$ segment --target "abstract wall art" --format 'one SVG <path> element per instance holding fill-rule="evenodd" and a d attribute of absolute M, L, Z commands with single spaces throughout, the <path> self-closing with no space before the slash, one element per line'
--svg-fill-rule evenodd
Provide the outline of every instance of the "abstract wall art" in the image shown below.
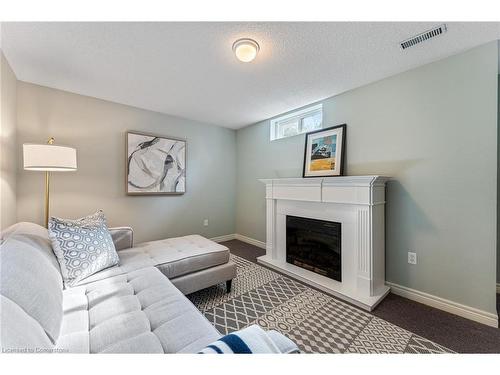
<path fill-rule="evenodd" d="M 346 132 L 346 124 L 327 128 L 307 133 L 306 135 L 304 161 L 303 177 L 339 176 L 343 175 Z"/>
<path fill-rule="evenodd" d="M 182 194 L 186 192 L 186 148 L 187 144 L 186 140 L 144 133 L 132 132 L 127 132 L 126 137 L 127 158 L 126 165 L 126 193 L 132 195 Z"/>

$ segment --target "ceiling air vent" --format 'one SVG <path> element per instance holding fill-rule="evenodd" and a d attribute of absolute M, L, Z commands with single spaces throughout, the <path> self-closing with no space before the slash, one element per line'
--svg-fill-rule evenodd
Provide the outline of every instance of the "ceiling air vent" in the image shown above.
<path fill-rule="evenodd" d="M 402 42 L 400 44 L 401 49 L 404 50 L 414 46 L 423 42 L 430 39 L 440 35 L 446 32 L 447 30 L 446 24 L 442 24 L 434 28 L 419 34 L 415 36 L 405 40 Z"/>

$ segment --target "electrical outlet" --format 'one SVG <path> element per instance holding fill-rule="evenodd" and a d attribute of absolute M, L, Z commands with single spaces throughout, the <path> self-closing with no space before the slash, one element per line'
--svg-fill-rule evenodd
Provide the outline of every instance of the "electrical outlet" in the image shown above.
<path fill-rule="evenodd" d="M 208 226 L 209 224 L 209 220 L 208 219 L 204 219 L 203 222 L 203 226 Z"/>
<path fill-rule="evenodd" d="M 417 254 L 414 252 L 408 252 L 408 263 L 416 265 L 417 263 Z"/>

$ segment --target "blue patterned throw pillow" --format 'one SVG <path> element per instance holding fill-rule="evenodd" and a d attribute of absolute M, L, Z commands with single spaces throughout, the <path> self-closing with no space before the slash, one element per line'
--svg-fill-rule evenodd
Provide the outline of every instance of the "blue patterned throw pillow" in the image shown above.
<path fill-rule="evenodd" d="M 113 241 L 107 227 L 105 217 L 102 211 L 100 210 L 93 214 L 77 220 L 64 219 L 52 217 L 49 222 L 49 226 L 48 230 L 53 249 L 59 262 L 65 286 L 69 287 L 74 286 L 87 277 L 104 269 L 118 264 L 119 260 Z"/>

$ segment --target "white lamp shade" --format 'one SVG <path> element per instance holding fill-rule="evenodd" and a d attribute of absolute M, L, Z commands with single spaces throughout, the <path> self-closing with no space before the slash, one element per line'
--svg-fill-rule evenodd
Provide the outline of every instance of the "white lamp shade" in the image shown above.
<path fill-rule="evenodd" d="M 24 170 L 42 171 L 73 171 L 77 170 L 77 166 L 76 149 L 71 147 L 51 144 L 23 144 L 23 152 Z"/>

